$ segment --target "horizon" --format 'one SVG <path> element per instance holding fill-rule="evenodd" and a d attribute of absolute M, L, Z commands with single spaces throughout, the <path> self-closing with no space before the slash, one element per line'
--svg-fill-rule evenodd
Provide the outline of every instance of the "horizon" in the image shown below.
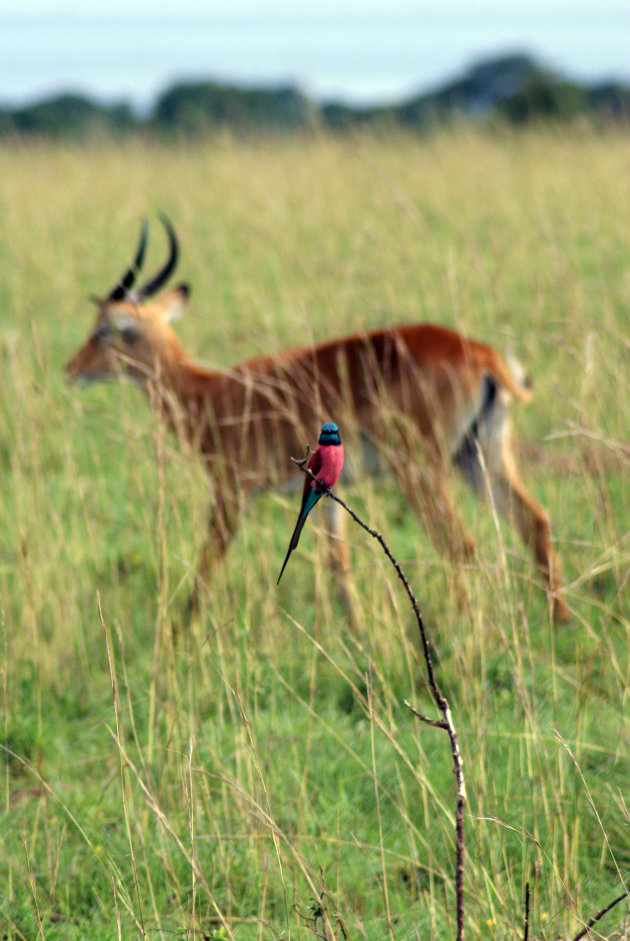
<path fill-rule="evenodd" d="M 591 85 L 609 81 L 630 84 L 630 57 L 627 53 L 630 30 L 630 8 L 615 1 L 597 5 L 591 0 L 577 13 L 567 2 L 518 4 L 507 11 L 489 0 L 472 12 L 459 0 L 449 0 L 439 10 L 427 1 L 396 0 L 393 10 L 373 0 L 363 12 L 353 0 L 342 10 L 334 9 L 331 0 L 290 10 L 280 0 L 263 12 L 252 0 L 215 6 L 210 13 L 195 0 L 184 0 L 177 10 L 172 0 L 153 0 L 151 16 L 144 11 L 144 0 L 122 9 L 122 0 L 112 0 L 106 13 L 98 0 L 86 0 L 78 13 L 44 0 L 24 0 L 18 13 L 0 14 L 0 106 L 16 109 L 70 92 L 105 104 L 128 103 L 136 113 L 148 112 L 162 92 L 176 84 L 208 81 L 243 87 L 295 86 L 316 102 L 335 101 L 357 107 L 399 102 L 455 80 L 475 64 L 504 55 L 521 53 L 569 80 Z"/>

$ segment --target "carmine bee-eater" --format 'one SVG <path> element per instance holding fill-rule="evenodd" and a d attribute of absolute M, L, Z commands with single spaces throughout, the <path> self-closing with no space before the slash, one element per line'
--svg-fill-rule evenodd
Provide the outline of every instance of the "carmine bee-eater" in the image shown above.
<path fill-rule="evenodd" d="M 301 507 L 298 518 L 290 543 L 277 583 L 279 583 L 291 553 L 297 547 L 302 529 L 311 510 L 324 493 L 326 488 L 332 488 L 338 480 L 343 466 L 344 458 L 344 449 L 337 425 L 331 421 L 323 424 L 317 448 L 311 456 L 306 467 L 319 479 L 316 481 L 306 473 Z"/>

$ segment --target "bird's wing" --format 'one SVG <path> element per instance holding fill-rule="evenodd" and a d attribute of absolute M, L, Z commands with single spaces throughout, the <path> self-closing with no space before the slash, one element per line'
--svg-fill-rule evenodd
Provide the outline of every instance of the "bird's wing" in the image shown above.
<path fill-rule="evenodd" d="M 317 475 L 322 465 L 322 454 L 319 446 L 311 456 L 308 463 L 307 467 L 316 475 Z"/>
<path fill-rule="evenodd" d="M 296 525 L 292 535 L 288 550 L 277 582 L 278 585 L 290 556 L 293 551 L 298 545 L 300 536 L 308 515 L 311 509 L 323 494 L 323 491 L 317 489 L 312 478 L 309 474 L 305 474 L 305 480 L 302 501 Z M 322 454 L 318 448 L 311 456 L 307 465 L 308 469 L 317 477 L 322 467 Z"/>
<path fill-rule="evenodd" d="M 306 467 L 317 477 L 322 465 L 322 455 L 318 448 L 311 456 Z M 304 508 L 304 506 L 314 485 L 313 479 L 309 474 L 305 474 L 305 477 L 301 508 Z"/>

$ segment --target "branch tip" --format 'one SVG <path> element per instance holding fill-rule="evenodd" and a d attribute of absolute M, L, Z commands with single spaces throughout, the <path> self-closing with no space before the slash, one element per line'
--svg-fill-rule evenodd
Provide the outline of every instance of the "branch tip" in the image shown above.
<path fill-rule="evenodd" d="M 410 703 L 404 699 L 404 703 L 413 715 L 425 723 L 431 726 L 443 729 L 448 729 L 448 724 L 445 720 L 433 719 L 420 712 Z"/>

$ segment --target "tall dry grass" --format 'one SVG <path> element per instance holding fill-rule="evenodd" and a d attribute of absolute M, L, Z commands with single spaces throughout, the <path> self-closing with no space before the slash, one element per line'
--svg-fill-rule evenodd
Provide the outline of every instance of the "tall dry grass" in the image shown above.
<path fill-rule="evenodd" d="M 466 906 L 468 938 L 520 936 L 525 881 L 531 882 L 533 937 L 573 937 L 587 918 L 621 892 L 630 867 L 627 808 L 629 648 L 628 571 L 628 236 L 624 212 L 630 183 L 627 135 L 584 130 L 486 135 L 462 128 L 427 139 L 319 139 L 161 146 L 99 142 L 84 148 L 15 145 L 0 152 L 0 398 L 0 489 L 3 758 L 0 919 L 7 938 L 216 937 L 241 938 L 447 938 L 453 932 L 453 781 L 448 750 L 439 733 L 419 725 L 401 705 L 405 697 L 430 710 L 411 615 L 389 569 L 358 529 L 350 528 L 360 629 L 348 626 L 326 563 L 323 514 L 315 519 L 279 591 L 274 584 L 296 509 L 292 496 L 274 494 L 254 499 L 201 617 L 182 629 L 210 500 L 199 464 L 159 427 L 135 388 L 68 389 L 61 367 L 90 327 L 89 294 L 106 291 L 129 261 L 141 217 L 164 209 L 175 222 L 184 250 L 179 274 L 193 284 L 193 308 L 177 329 L 192 354 L 215 365 L 385 322 L 423 320 L 448 324 L 520 356 L 534 377 L 535 401 L 514 415 L 527 481 L 549 510 L 566 573 L 572 624 L 552 629 L 545 596 L 525 548 L 455 481 L 458 502 L 479 542 L 477 565 L 456 574 L 438 557 L 390 479 L 367 480 L 343 494 L 390 542 L 413 583 L 434 643 L 440 679 L 457 718 L 468 786 Z M 598 925 L 599 937 L 621 938 L 622 904 Z M 148 266 L 158 265 L 165 247 L 154 224 Z M 464 612 L 455 603 L 462 580 L 470 603 Z"/>

